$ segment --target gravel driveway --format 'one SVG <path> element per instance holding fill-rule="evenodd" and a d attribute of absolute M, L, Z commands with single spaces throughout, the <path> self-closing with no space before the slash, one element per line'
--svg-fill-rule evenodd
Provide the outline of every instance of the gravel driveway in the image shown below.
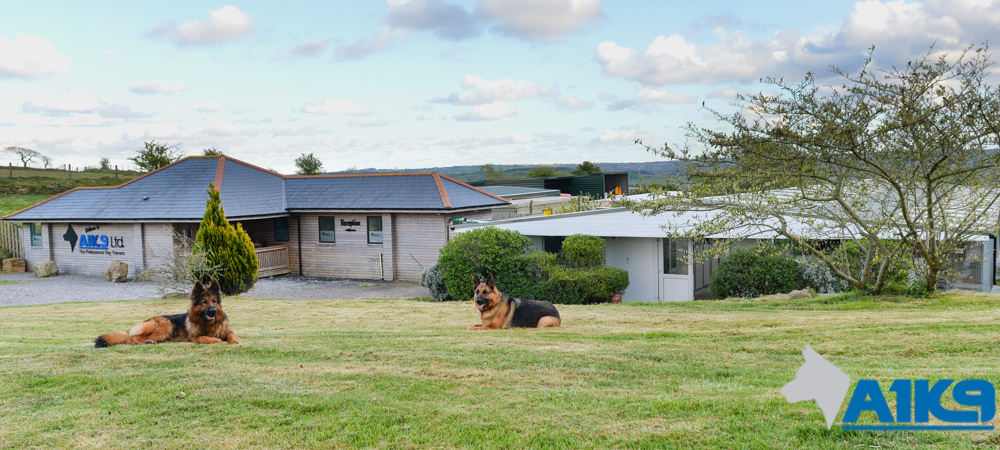
<path fill-rule="evenodd" d="M 52 303 L 118 300 L 160 299 L 165 295 L 155 283 L 130 281 L 125 283 L 111 283 L 100 277 L 73 275 L 62 275 L 46 278 L 38 278 L 33 273 L 10 274 L 0 273 L 0 306 L 32 305 Z M 406 299 L 430 296 L 428 290 L 415 282 L 397 281 L 390 282 L 382 281 L 350 280 L 315 278 L 287 275 L 260 279 L 252 289 L 242 296 L 258 298 L 307 299 L 360 299 L 371 298 Z"/>

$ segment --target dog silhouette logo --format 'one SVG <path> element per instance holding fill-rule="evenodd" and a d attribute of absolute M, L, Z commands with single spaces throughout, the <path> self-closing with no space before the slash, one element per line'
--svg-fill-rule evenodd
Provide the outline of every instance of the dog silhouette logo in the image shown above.
<path fill-rule="evenodd" d="M 805 362 L 799 369 L 795 379 L 782 387 L 780 391 L 790 404 L 814 399 L 824 414 L 828 429 L 830 429 L 842 405 L 850 386 L 851 381 L 849 376 L 816 352 L 808 344 L 803 351 Z"/>

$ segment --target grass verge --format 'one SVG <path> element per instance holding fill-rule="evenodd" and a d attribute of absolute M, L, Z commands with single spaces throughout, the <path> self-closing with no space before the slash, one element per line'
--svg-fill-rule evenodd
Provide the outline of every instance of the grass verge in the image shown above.
<path fill-rule="evenodd" d="M 19 195 L 0 195 L 0 217 L 20 210 L 51 197 L 51 195 L 37 194 L 21 194 Z"/>
<path fill-rule="evenodd" d="M 414 301 L 292 301 L 227 298 L 226 309 L 243 344 L 237 346 L 177 344 L 93 349 L 91 342 L 98 334 L 124 328 L 153 315 L 184 311 L 185 301 L 100 302 L 0 308 L 0 447 L 218 447 L 540 447 L 851 448 L 936 446 L 971 449 L 997 440 L 993 432 L 850 432 L 827 428 L 815 402 L 787 403 L 778 390 L 795 376 L 808 343 L 853 379 L 874 378 L 886 385 L 893 378 L 984 378 L 997 385 L 999 300 L 993 296 L 966 294 L 919 299 L 859 297 L 788 302 L 722 301 L 659 305 L 609 305 L 561 306 L 563 328 L 475 333 L 463 331 L 478 318 L 469 303 L 433 303 Z"/>

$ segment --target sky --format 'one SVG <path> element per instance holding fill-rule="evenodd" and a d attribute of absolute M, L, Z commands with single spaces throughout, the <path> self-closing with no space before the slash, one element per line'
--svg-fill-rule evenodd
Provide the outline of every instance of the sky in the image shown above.
<path fill-rule="evenodd" d="M 652 145 L 683 143 L 685 125 L 718 126 L 708 108 L 731 114 L 735 95 L 771 90 L 758 80 L 770 76 L 800 81 L 808 71 L 831 83 L 830 65 L 855 71 L 873 45 L 878 67 L 902 64 L 929 51 L 956 52 L 968 45 L 1000 40 L 1000 0 L 864 1 L 722 1 L 674 2 L 574 0 L 393 0 L 353 2 L 66 2 L 32 1 L 6 5 L 0 19 L 0 146 L 25 146 L 52 158 L 52 165 L 95 166 L 103 156 L 124 168 L 147 140 L 176 146 L 189 156 L 211 146 L 233 157 L 284 173 L 295 172 L 294 159 L 305 152 L 315 154 L 329 171 L 357 168 L 399 169 L 472 164 L 535 164 L 654 161 L 660 158 L 633 142 L 637 137 Z M 0 164 L 20 161 L 0 152 Z"/>

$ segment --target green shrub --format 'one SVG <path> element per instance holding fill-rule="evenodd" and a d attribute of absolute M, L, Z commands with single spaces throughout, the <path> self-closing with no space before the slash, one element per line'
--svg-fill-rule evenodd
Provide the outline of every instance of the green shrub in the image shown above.
<path fill-rule="evenodd" d="M 473 295 L 473 274 L 485 275 L 494 272 L 499 289 L 505 291 L 510 283 L 506 281 L 513 274 L 523 270 L 516 258 L 523 255 L 532 244 L 531 239 L 515 231 L 504 230 L 493 227 L 484 227 L 461 233 L 441 248 L 438 264 L 448 295 L 455 300 L 469 300 Z"/>
<path fill-rule="evenodd" d="M 565 238 L 559 253 L 559 262 L 567 267 L 578 268 L 593 267 L 602 266 L 605 262 L 605 242 L 603 238 L 595 236 L 580 234 L 575 234 Z"/>
<path fill-rule="evenodd" d="M 718 266 L 711 276 L 709 283 L 709 291 L 713 296 L 722 298 L 735 297 L 751 298 L 799 289 L 805 286 L 802 266 L 790 257 L 779 250 L 769 246 L 735 250 L 722 258 Z"/>
<path fill-rule="evenodd" d="M 257 279 L 258 263 L 251 239 L 239 223 L 235 228 L 227 221 L 221 202 L 219 191 L 210 182 L 208 191 L 209 197 L 204 217 L 195 239 L 196 245 L 209 251 L 209 265 L 220 268 L 219 282 L 224 295 L 232 295 L 250 290 Z M 197 274 L 203 283 L 210 282 L 211 275 L 204 273 Z"/>
<path fill-rule="evenodd" d="M 543 299 L 543 288 L 553 268 L 557 267 L 557 258 L 555 254 L 539 250 L 533 250 L 526 254 L 517 256 L 513 259 L 513 271 L 501 274 L 495 274 L 497 284 L 504 287 L 500 289 L 512 297 L 534 299 Z"/>
<path fill-rule="evenodd" d="M 591 304 L 608 302 L 613 294 L 624 290 L 629 285 L 628 274 L 626 270 L 605 266 L 600 267 L 579 269 L 559 267 L 552 268 L 548 279 L 541 288 L 540 298 L 554 303 L 569 304 Z"/>
<path fill-rule="evenodd" d="M 439 265 L 435 264 L 422 272 L 420 285 L 429 289 L 431 297 L 439 301 L 455 300 L 449 296 L 440 271 Z"/>

